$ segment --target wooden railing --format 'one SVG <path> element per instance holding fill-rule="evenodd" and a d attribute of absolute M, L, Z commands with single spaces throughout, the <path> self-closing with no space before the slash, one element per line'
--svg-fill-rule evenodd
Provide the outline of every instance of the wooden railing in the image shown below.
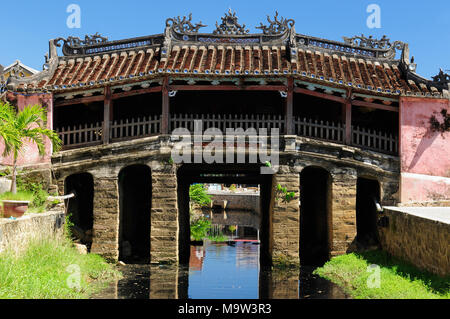
<path fill-rule="evenodd" d="M 169 121 L 170 132 L 177 128 L 185 128 L 194 133 L 194 120 L 202 120 L 202 132 L 210 128 L 218 128 L 225 136 L 227 128 L 246 130 L 253 127 L 259 134 L 262 128 L 268 129 L 266 134 L 270 134 L 270 129 L 278 127 L 280 136 L 284 134 L 285 126 L 285 117 L 281 115 L 258 114 L 254 115 L 242 114 L 238 115 L 222 114 L 195 115 L 189 114 L 172 114 Z M 139 138 L 161 134 L 161 115 L 154 115 L 148 117 L 115 121 L 111 122 L 110 129 L 110 141 L 115 142 L 123 140 Z M 339 122 L 326 121 L 295 117 L 293 121 L 294 133 L 299 136 L 303 136 L 341 144 L 345 144 L 345 125 Z M 351 144 L 358 147 L 390 154 L 398 155 L 398 136 L 356 126 L 351 127 Z M 102 131 L 103 123 L 93 123 L 58 129 L 57 130 L 63 143 L 63 149 L 67 149 L 79 147 L 97 145 L 102 143 Z"/>
<path fill-rule="evenodd" d="M 294 120 L 294 132 L 299 136 L 311 137 L 312 138 L 341 143 L 344 143 L 345 129 L 345 125 L 338 122 L 336 123 L 329 121 L 316 120 L 304 118 L 299 118 L 295 117 Z"/>
<path fill-rule="evenodd" d="M 74 148 L 81 146 L 90 146 L 100 144 L 102 143 L 102 131 L 103 123 L 97 123 L 83 124 L 65 127 L 56 130 L 58 132 L 63 145 L 63 149 Z"/>
<path fill-rule="evenodd" d="M 110 137 L 113 142 L 122 140 L 140 138 L 148 136 L 156 135 L 160 133 L 161 120 L 160 115 L 154 115 L 152 116 L 134 119 L 128 119 L 117 121 L 113 121 L 110 128 Z"/>
<path fill-rule="evenodd" d="M 258 114 L 212 114 L 173 114 L 170 118 L 170 132 L 177 128 L 185 128 L 194 133 L 194 120 L 202 120 L 202 130 L 204 131 L 210 128 L 217 128 L 222 131 L 225 136 L 226 132 L 226 128 L 230 128 L 234 129 L 241 128 L 244 130 L 251 128 L 255 128 L 257 132 L 262 128 L 266 128 L 269 135 L 270 133 L 270 129 L 277 128 L 279 129 L 279 134 L 283 134 L 285 125 L 285 117 L 282 115 Z"/>
<path fill-rule="evenodd" d="M 357 126 L 352 126 L 352 145 L 376 151 L 380 151 L 385 153 L 398 154 L 398 136 L 394 136 L 385 132 L 377 132 L 376 130 L 364 128 Z"/>

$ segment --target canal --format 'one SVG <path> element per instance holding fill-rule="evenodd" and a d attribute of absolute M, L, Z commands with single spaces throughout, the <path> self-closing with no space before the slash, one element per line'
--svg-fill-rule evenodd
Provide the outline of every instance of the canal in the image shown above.
<path fill-rule="evenodd" d="M 179 266 L 161 266 L 138 264 L 119 265 L 119 269 L 123 274 L 123 278 L 113 283 L 106 289 L 92 298 L 99 299 L 222 299 L 260 299 L 264 298 L 301 299 L 327 298 L 338 299 L 349 298 L 338 286 L 313 274 L 314 267 L 303 266 L 298 269 L 286 271 L 260 269 L 259 261 L 260 245 L 256 242 L 239 241 L 231 243 L 214 243 L 206 240 L 202 246 L 191 246 L 191 254 L 189 265 Z"/>

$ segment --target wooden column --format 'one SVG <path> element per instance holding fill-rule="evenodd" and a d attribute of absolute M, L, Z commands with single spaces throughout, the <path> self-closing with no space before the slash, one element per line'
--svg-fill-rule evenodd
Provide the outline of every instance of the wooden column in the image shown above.
<path fill-rule="evenodd" d="M 345 144 L 350 145 L 352 144 L 352 132 L 351 128 L 352 118 L 352 112 L 351 95 L 352 93 L 350 89 L 347 93 L 347 97 L 346 101 L 343 105 L 344 114 L 345 120 L 345 133 L 344 140 Z"/>
<path fill-rule="evenodd" d="M 285 133 L 288 135 L 292 135 L 294 134 L 293 111 L 293 100 L 294 86 L 294 82 L 293 78 L 289 77 L 288 80 L 287 93 L 285 111 L 286 118 L 285 129 Z"/>
<path fill-rule="evenodd" d="M 165 77 L 163 81 L 162 90 L 162 107 L 161 128 L 161 133 L 164 134 L 169 134 L 169 94 L 168 77 Z"/>
<path fill-rule="evenodd" d="M 110 141 L 110 123 L 112 119 L 113 112 L 112 111 L 112 106 L 111 89 L 108 85 L 106 88 L 105 86 L 104 97 L 104 108 L 103 129 L 103 144 L 108 144 Z"/>

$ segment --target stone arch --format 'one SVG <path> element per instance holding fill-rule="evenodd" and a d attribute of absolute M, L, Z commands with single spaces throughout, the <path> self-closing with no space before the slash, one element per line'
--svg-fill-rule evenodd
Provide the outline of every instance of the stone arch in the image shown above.
<path fill-rule="evenodd" d="M 380 204 L 381 192 L 380 183 L 377 178 L 367 175 L 361 175 L 357 177 L 356 198 L 356 223 L 357 233 L 356 237 L 358 244 L 365 246 L 363 247 L 376 245 L 379 243 L 379 239 L 377 227 L 377 203 Z"/>
<path fill-rule="evenodd" d="M 323 263 L 329 259 L 332 245 L 332 176 L 329 171 L 319 166 L 307 166 L 300 173 L 300 261 L 301 265 L 318 265 Z"/>
<path fill-rule="evenodd" d="M 85 172 L 68 175 L 64 180 L 64 190 L 65 194 L 75 193 L 75 197 L 67 200 L 67 213 L 71 222 L 73 223 L 72 230 L 73 236 L 77 238 L 90 249 L 92 244 L 93 216 L 94 190 L 94 179 L 91 173 Z"/>
<path fill-rule="evenodd" d="M 119 202 L 119 260 L 130 262 L 146 263 L 150 262 L 150 244 L 152 193 L 152 172 L 149 166 L 142 164 L 133 164 L 122 168 L 118 174 Z"/>

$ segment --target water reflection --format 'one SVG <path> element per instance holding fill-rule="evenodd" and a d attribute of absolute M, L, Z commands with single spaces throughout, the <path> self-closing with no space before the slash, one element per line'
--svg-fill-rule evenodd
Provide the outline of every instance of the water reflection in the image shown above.
<path fill-rule="evenodd" d="M 339 287 L 324 279 L 312 274 L 313 268 L 303 267 L 293 271 L 265 271 L 259 269 L 259 245 L 251 242 L 237 242 L 233 244 L 215 244 L 207 242 L 202 246 L 191 246 L 191 256 L 189 265 L 181 266 L 125 265 L 119 267 L 125 277 L 114 283 L 107 289 L 93 298 L 132 299 L 142 298 L 149 299 L 187 299 L 254 299 L 263 298 L 276 299 L 319 298 L 348 298 Z"/>

